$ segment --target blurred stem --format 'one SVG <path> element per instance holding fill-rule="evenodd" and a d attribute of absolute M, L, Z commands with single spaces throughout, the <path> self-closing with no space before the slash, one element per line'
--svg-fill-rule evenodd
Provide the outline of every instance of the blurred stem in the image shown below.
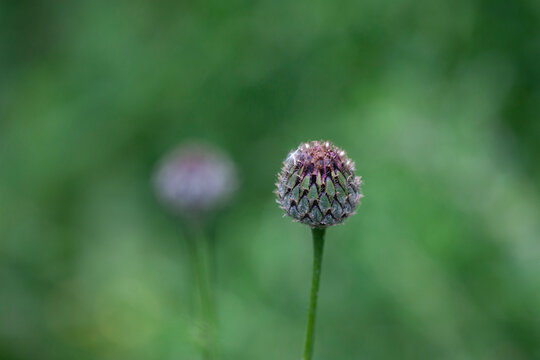
<path fill-rule="evenodd" d="M 312 232 L 314 251 L 312 284 L 309 309 L 304 351 L 303 360 L 311 360 L 314 346 L 314 333 L 316 314 L 318 295 L 323 254 L 325 229 L 321 229 L 313 228 Z"/>
<path fill-rule="evenodd" d="M 203 228 L 197 225 L 192 225 L 190 228 L 190 237 L 188 240 L 191 251 L 191 255 L 193 267 L 193 274 L 197 287 L 198 301 L 200 305 L 200 332 L 202 342 L 201 347 L 203 359 L 208 360 L 216 359 L 216 314 L 213 294 L 212 289 L 211 272 L 210 268 L 211 264 L 211 252 L 209 248 L 209 242 Z"/>
<path fill-rule="evenodd" d="M 216 251 L 217 246 L 216 241 L 217 224 L 215 218 L 209 222 L 208 229 L 208 233 L 207 242 L 209 250 L 209 261 L 211 288 L 215 287 L 218 280 L 217 277 L 217 255 Z"/>

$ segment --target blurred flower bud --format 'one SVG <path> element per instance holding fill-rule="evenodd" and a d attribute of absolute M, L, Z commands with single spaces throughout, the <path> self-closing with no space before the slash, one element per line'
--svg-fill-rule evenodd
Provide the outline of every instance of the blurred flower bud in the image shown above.
<path fill-rule="evenodd" d="M 237 178 L 235 165 L 226 154 L 210 146 L 198 144 L 180 146 L 164 157 L 159 164 L 154 177 L 154 187 L 160 201 L 178 215 L 190 218 L 199 218 L 210 213 L 226 204 L 230 199 L 237 187 Z"/>
<path fill-rule="evenodd" d="M 354 163 L 347 157 L 346 153 L 329 142 L 312 141 L 308 143 L 301 144 L 296 150 L 290 152 L 284 163 L 282 170 L 278 177 L 276 194 L 278 204 L 294 221 L 298 221 L 315 228 L 322 228 L 342 223 L 348 217 L 352 215 L 359 201 L 363 196 L 360 190 L 361 178 L 354 175 Z"/>

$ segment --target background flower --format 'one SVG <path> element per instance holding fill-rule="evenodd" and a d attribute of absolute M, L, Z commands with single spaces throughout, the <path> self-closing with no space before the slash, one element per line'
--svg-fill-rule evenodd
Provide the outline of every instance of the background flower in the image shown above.
<path fill-rule="evenodd" d="M 227 203 L 236 189 L 238 181 L 234 164 L 226 154 L 208 145 L 194 144 L 186 144 L 178 147 L 162 159 L 156 171 L 154 179 L 154 186 L 158 196 L 164 204 L 180 215 L 189 218 L 199 218 L 218 209 Z"/>

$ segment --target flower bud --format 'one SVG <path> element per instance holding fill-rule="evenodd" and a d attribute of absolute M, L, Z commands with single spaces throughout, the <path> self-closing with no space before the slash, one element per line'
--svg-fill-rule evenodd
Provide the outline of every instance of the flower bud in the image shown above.
<path fill-rule="evenodd" d="M 360 191 L 361 178 L 354 175 L 354 163 L 347 157 L 346 153 L 329 142 L 312 141 L 308 143 L 301 144 L 296 150 L 290 152 L 283 164 L 281 172 L 278 177 L 276 194 L 278 204 L 294 221 L 298 221 L 315 228 L 323 228 L 342 223 L 345 219 L 353 214 L 356 207 L 363 196 Z"/>
<path fill-rule="evenodd" d="M 157 196 L 162 203 L 178 215 L 190 218 L 199 218 L 213 211 L 226 204 L 236 189 L 237 185 L 236 169 L 232 161 L 222 152 L 209 146 L 192 144 L 179 147 L 163 158 L 159 164 L 154 177 L 154 185 Z"/>

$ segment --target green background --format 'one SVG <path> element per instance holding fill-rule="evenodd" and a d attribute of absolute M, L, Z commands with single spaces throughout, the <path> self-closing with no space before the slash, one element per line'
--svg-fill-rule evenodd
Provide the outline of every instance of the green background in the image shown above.
<path fill-rule="evenodd" d="M 43 1 L 0 1 L 0 359 L 199 359 L 197 331 L 193 327 L 193 293 L 187 248 L 178 224 L 156 201 L 149 182 L 157 160 L 176 144 L 197 138 L 227 150 L 238 165 L 242 184 L 231 207 L 219 217 L 217 231 L 218 290 L 222 358 L 234 360 L 300 359 L 309 293 L 312 250 L 308 228 L 282 217 L 272 193 L 282 159 L 302 141 L 327 138 L 348 151 L 365 183 L 363 204 L 347 224 L 329 229 L 322 277 L 315 358 L 332 360 L 367 359 L 540 359 L 540 3 L 536 0 L 365 0 Z"/>

